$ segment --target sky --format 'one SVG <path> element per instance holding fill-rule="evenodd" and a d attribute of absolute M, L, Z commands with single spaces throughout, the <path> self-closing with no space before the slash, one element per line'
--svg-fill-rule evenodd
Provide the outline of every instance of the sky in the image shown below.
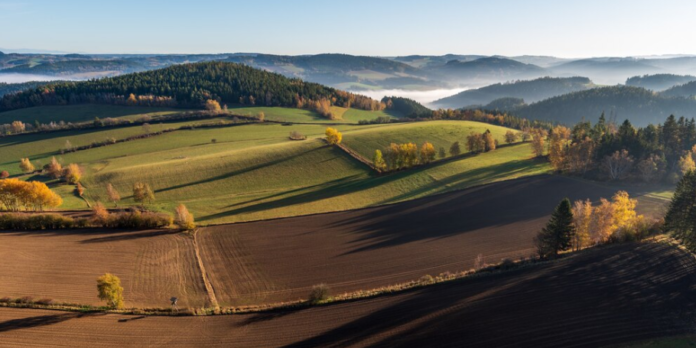
<path fill-rule="evenodd" d="M 525 0 L 513 1 L 495 0 L 461 1 L 359 0 L 341 1 L 297 0 L 193 1 L 127 0 L 115 1 L 93 0 L 0 0 L 0 48 L 9 52 L 13 49 L 34 49 L 81 53 L 218 53 L 247 52 L 295 55 L 299 54 L 340 53 L 377 56 L 462 54 L 503 55 L 550 55 L 570 58 L 608 56 L 634 56 L 672 54 L 696 54 L 696 23 L 693 19 L 696 4 L 694 0 L 633 1 L 615 0 Z"/>

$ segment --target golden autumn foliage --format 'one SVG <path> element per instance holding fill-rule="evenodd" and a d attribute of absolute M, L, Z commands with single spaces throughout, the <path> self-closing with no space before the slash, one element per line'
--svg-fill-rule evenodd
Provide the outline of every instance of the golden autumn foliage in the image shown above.
<path fill-rule="evenodd" d="M 106 301 L 108 305 L 112 308 L 119 309 L 124 307 L 123 289 L 120 279 L 116 276 L 109 273 L 107 273 L 97 279 L 98 297 L 102 300 Z"/>
<path fill-rule="evenodd" d="M 63 177 L 65 181 L 71 184 L 75 184 L 79 183 L 82 177 L 82 172 L 79 166 L 78 165 L 73 163 L 73 164 L 68 165 L 63 171 Z"/>
<path fill-rule="evenodd" d="M 175 214 L 174 223 L 182 229 L 187 230 L 193 230 L 196 226 L 194 221 L 194 217 L 183 204 L 179 204 L 175 209 Z"/>
<path fill-rule="evenodd" d="M 573 206 L 572 210 L 573 214 L 573 223 L 575 226 L 575 233 L 573 237 L 573 245 L 575 250 L 581 249 L 589 244 L 590 238 L 590 232 L 592 220 L 592 216 L 593 208 L 590 200 L 589 199 L 585 201 L 576 201 Z"/>
<path fill-rule="evenodd" d="M 218 101 L 210 99 L 207 99 L 205 103 L 205 109 L 211 111 L 220 111 L 221 109 L 221 107 Z"/>
<path fill-rule="evenodd" d="M 30 162 L 29 158 L 22 158 L 20 161 L 20 169 L 25 173 L 30 173 L 35 171 L 35 169 L 34 165 Z"/>
<path fill-rule="evenodd" d="M 517 141 L 518 139 L 518 135 L 517 133 L 510 130 L 507 130 L 505 134 L 505 141 L 507 144 L 511 144 Z"/>
<path fill-rule="evenodd" d="M 325 133 L 327 142 L 331 145 L 335 145 L 341 143 L 342 139 L 342 134 L 336 129 L 330 127 L 326 129 Z"/>
<path fill-rule="evenodd" d="M 55 157 L 52 157 L 51 161 L 46 165 L 44 167 L 44 173 L 52 178 L 59 178 L 63 175 L 62 165 L 57 161 Z"/>
<path fill-rule="evenodd" d="M 151 204 L 155 199 L 155 195 L 149 184 L 140 182 L 136 182 L 133 186 L 133 198 L 135 202 L 142 203 L 146 201 Z"/>
<path fill-rule="evenodd" d="M 420 161 L 425 164 L 430 162 L 434 160 L 436 155 L 436 151 L 434 145 L 428 142 L 425 142 L 422 146 L 420 150 Z"/>
<path fill-rule="evenodd" d="M 120 202 L 121 197 L 119 192 L 115 189 L 111 183 L 107 183 L 106 189 L 109 201 L 111 201 L 116 207 L 119 200 Z"/>
<path fill-rule="evenodd" d="M 536 157 L 540 157 L 544 155 L 546 144 L 546 137 L 548 136 L 548 132 L 544 129 L 538 128 L 533 128 L 529 130 L 529 134 L 531 135 L 533 152 Z"/>
<path fill-rule="evenodd" d="M 62 198 L 51 190 L 43 183 L 35 181 L 28 182 L 17 179 L 5 179 L 0 181 L 0 208 L 11 211 L 18 211 L 23 209 L 28 210 L 42 210 L 46 208 L 51 208 L 60 206 L 63 202 Z"/>
<path fill-rule="evenodd" d="M 571 131 L 566 127 L 560 125 L 553 128 L 549 140 L 549 161 L 556 171 L 564 171 L 565 169 L 567 153 L 567 149 L 570 139 Z"/>

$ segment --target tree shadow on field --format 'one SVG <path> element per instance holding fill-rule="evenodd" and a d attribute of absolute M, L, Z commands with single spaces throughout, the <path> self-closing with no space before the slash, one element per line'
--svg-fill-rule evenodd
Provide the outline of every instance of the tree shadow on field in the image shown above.
<path fill-rule="evenodd" d="M 59 237 L 62 236 L 95 236 L 92 238 L 85 239 L 78 242 L 84 244 L 113 242 L 142 239 L 168 235 L 174 235 L 180 233 L 179 231 L 167 230 L 119 230 L 91 229 L 74 229 L 70 230 L 47 230 L 25 231 L 14 231 L 0 230 L 0 234 L 9 234 L 21 236 Z"/>
<path fill-rule="evenodd" d="M 322 149 L 322 147 L 317 147 L 306 151 L 299 152 L 293 155 L 280 158 L 264 162 L 256 165 L 250 166 L 234 171 L 192 182 L 189 182 L 161 189 L 157 189 L 156 193 L 161 193 L 186 187 L 209 183 L 214 181 L 223 180 L 239 175 L 255 171 L 280 164 Z"/>
<path fill-rule="evenodd" d="M 378 299 L 338 305 L 321 316 L 305 316 L 295 319 L 307 327 L 318 328 L 314 336 L 289 344 L 284 347 L 345 347 L 352 346 L 385 347 L 553 347 L 570 345 L 581 347 L 609 346 L 658 337 L 690 333 L 696 311 L 696 289 L 691 286 L 696 279 L 696 262 L 688 255 L 674 253 L 675 248 L 668 245 L 631 243 L 585 251 L 555 262 L 442 284 Z M 346 322 L 340 313 L 362 313 Z"/>
<path fill-rule="evenodd" d="M 241 327 L 263 322 L 279 319 L 292 314 L 297 314 L 309 308 L 303 308 L 288 310 L 280 310 L 269 312 L 265 312 L 253 314 L 249 314 L 248 317 L 236 324 L 236 326 Z"/>
<path fill-rule="evenodd" d="M 0 322 L 0 332 L 5 332 L 14 330 L 32 328 L 46 326 L 60 323 L 69 320 L 87 316 L 104 315 L 104 313 L 64 313 L 62 314 L 57 314 L 37 316 L 19 319 L 14 319 L 2 322 Z"/>
<path fill-rule="evenodd" d="M 550 215 L 557 204 L 566 196 L 572 200 L 583 199 L 597 200 L 614 193 L 609 189 L 595 186 L 579 184 L 561 176 L 539 175 L 478 186 L 458 191 L 431 196 L 368 210 L 341 220 L 331 221 L 326 228 L 339 228 L 361 236 L 351 243 L 363 244 L 367 241 L 372 243 L 347 252 L 348 254 L 394 246 L 429 239 L 444 238 L 477 230 L 490 229 L 489 233 L 496 233 L 492 228 L 505 229 L 502 233 L 520 234 L 519 227 L 521 223 L 533 221 Z"/>

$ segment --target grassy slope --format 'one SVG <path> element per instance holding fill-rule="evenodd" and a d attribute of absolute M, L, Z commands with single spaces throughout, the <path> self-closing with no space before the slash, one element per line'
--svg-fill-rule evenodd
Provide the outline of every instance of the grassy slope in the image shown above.
<path fill-rule="evenodd" d="M 185 110 L 180 109 L 149 107 L 121 106 L 93 104 L 84 104 L 80 105 L 54 106 L 44 106 L 21 109 L 10 111 L 0 113 L 0 123 L 9 123 L 16 120 L 31 123 L 38 121 L 42 123 L 48 123 L 52 121 L 79 122 L 93 120 L 96 116 L 102 119 L 107 117 L 116 118 L 123 118 L 134 119 L 144 115 L 157 115 L 183 112 Z"/>
<path fill-rule="evenodd" d="M 380 177 L 375 176 L 364 166 L 338 150 L 326 146 L 317 139 L 323 136 L 325 125 L 302 125 L 257 124 L 233 127 L 174 132 L 160 136 L 62 155 L 62 163 L 80 163 L 85 169 L 84 183 L 88 200 L 105 199 L 104 186 L 111 181 L 121 193 L 125 204 L 131 204 L 130 192 L 134 181 L 149 182 L 156 190 L 157 201 L 152 208 L 171 211 L 176 203 L 185 203 L 202 223 L 216 223 L 253 220 L 358 208 L 396 202 L 475 185 L 522 176 L 547 172 L 548 164 L 530 159 L 531 151 L 527 143 L 468 158 Z M 66 137 L 30 140 L 30 135 L 23 142 L 14 144 L 0 143 L 0 169 L 17 170 L 17 157 L 28 156 L 46 161 L 53 154 L 45 150 L 63 146 Z M 383 129 L 385 134 L 393 134 L 392 127 L 404 127 L 400 125 L 337 126 L 348 139 L 353 132 L 370 133 L 370 129 Z M 308 140 L 299 142 L 287 140 L 288 133 L 295 130 L 309 136 Z M 66 198 L 66 207 L 78 207 L 84 203 Z M 103 139 L 106 135 L 99 132 L 86 132 L 85 136 Z M 140 126 L 115 130 L 123 132 L 140 132 Z M 70 195 L 72 187 L 60 187 L 62 196 Z M 76 145 L 84 141 L 74 134 L 70 141 Z M 9 137 L 1 140 L 20 139 L 24 137 Z"/>
<path fill-rule="evenodd" d="M 462 152 L 466 152 L 466 136 L 473 132 L 481 133 L 489 129 L 500 144 L 504 144 L 504 135 L 508 128 L 476 122 L 462 121 L 434 121 L 427 122 L 399 124 L 390 126 L 389 131 L 385 132 L 375 128 L 353 132 L 344 136 L 343 143 L 367 158 L 372 158 L 376 149 L 384 150 L 390 143 L 399 143 L 414 142 L 420 147 L 426 141 L 431 142 L 438 151 L 442 146 L 449 157 L 449 148 L 453 142 L 459 141 Z"/>
<path fill-rule="evenodd" d="M 352 108 L 348 109 L 340 107 L 332 107 L 332 111 L 337 115 L 341 116 L 341 120 L 329 120 L 310 110 L 279 107 L 249 107 L 233 108 L 229 109 L 230 113 L 245 116 L 257 116 L 260 112 L 264 112 L 265 120 L 276 121 L 297 122 L 320 123 L 357 123 L 361 120 L 372 120 L 378 117 L 395 117 L 398 115 L 388 113 L 384 111 L 374 111 L 374 112 L 356 109 Z"/>
<path fill-rule="evenodd" d="M 121 139 L 131 136 L 143 134 L 143 129 L 140 125 L 131 127 L 66 131 L 46 133 L 40 133 L 0 138 L 0 170 L 7 170 L 11 175 L 19 174 L 19 160 L 23 157 L 29 157 L 37 168 L 48 162 L 53 155 L 59 158 L 63 157 L 63 162 L 68 163 L 74 159 L 80 161 L 87 161 L 98 158 L 104 151 L 94 149 L 73 154 L 61 155 L 60 150 L 65 147 L 67 140 L 74 146 L 88 145 L 96 141 L 103 141 L 110 137 Z M 214 119 L 197 121 L 187 121 L 175 123 L 157 124 L 151 124 L 150 129 L 154 132 L 169 128 L 176 128 L 183 125 L 207 123 L 217 121 Z M 90 156 L 96 152 L 97 156 Z M 109 148 L 105 153 L 109 153 Z M 137 146 L 136 144 L 128 144 Z"/>

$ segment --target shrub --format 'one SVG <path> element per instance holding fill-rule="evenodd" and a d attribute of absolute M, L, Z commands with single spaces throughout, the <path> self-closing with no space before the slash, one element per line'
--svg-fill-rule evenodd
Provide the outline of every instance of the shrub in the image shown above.
<path fill-rule="evenodd" d="M 434 283 L 434 279 L 431 275 L 427 275 L 427 274 L 420 278 L 418 282 L 425 285 Z"/>
<path fill-rule="evenodd" d="M 511 268 L 515 267 L 515 262 L 512 260 L 507 258 L 503 258 L 505 259 L 502 259 L 499 265 L 499 268 L 503 270 L 511 269 Z"/>
<path fill-rule="evenodd" d="M 119 228 L 132 228 L 141 229 L 162 228 L 171 225 L 173 219 L 169 215 L 162 213 L 146 212 L 142 213 L 138 211 L 126 212 L 114 214 L 110 214 L 104 227 Z"/>
<path fill-rule="evenodd" d="M 33 297 L 31 296 L 25 296 L 16 300 L 16 303 L 23 304 L 28 304 L 33 302 Z"/>
<path fill-rule="evenodd" d="M 53 300 L 48 298 L 43 298 L 36 301 L 37 304 L 45 305 L 49 305 L 53 304 Z"/>
<path fill-rule="evenodd" d="M 312 290 L 309 295 L 308 300 L 309 304 L 317 304 L 327 300 L 329 298 L 330 290 L 327 285 L 322 283 L 317 285 L 313 286 Z"/>
<path fill-rule="evenodd" d="M 75 220 L 69 217 L 58 214 L 32 214 L 11 213 L 7 214 L 0 214 L 0 230 L 35 230 L 71 228 L 75 226 Z"/>
<path fill-rule="evenodd" d="M 0 179 L 4 179 L 9 178 L 10 175 L 8 171 L 3 171 L 1 172 L 0 173 Z"/>
<path fill-rule="evenodd" d="M 182 229 L 187 230 L 193 230 L 196 226 L 194 221 L 194 217 L 187 209 L 184 204 L 179 204 L 175 209 L 175 216 L 174 223 Z"/>
<path fill-rule="evenodd" d="M 1 298 L 0 299 L 0 303 L 8 303 L 12 302 L 12 299 L 8 297 L 3 297 Z"/>

